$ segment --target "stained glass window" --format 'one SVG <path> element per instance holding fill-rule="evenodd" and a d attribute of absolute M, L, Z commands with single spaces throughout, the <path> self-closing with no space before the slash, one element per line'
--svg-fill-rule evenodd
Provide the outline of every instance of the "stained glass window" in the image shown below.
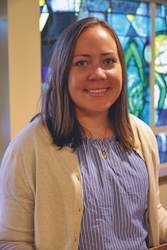
<path fill-rule="evenodd" d="M 167 22 L 166 18 L 167 14 L 167 6 L 165 2 L 160 4 L 154 2 L 155 9 L 154 18 L 154 23 L 153 27 L 151 26 L 153 17 L 151 7 L 152 1 L 141 1 L 135 0 L 131 1 L 121 0 L 50 0 L 40 0 L 40 18 L 42 54 L 42 82 L 45 86 L 45 78 L 48 67 L 48 63 L 52 52 L 52 48 L 59 34 L 69 25 L 79 19 L 89 16 L 95 16 L 102 20 L 106 20 L 115 30 L 120 40 L 124 51 L 127 68 L 128 110 L 132 113 L 140 118 L 152 127 L 157 129 L 162 127 L 161 131 L 155 131 L 156 136 L 159 148 L 161 163 L 167 163 L 167 77 Z M 153 28 L 155 29 L 154 44 L 154 53 L 155 59 L 153 73 L 150 66 L 152 58 L 153 37 L 151 32 Z M 150 74 L 154 74 L 154 83 L 151 87 L 150 80 Z M 152 87 L 154 94 L 152 103 L 152 94 L 151 96 Z M 152 112 L 152 106 L 154 106 L 154 112 Z M 154 114 L 152 122 L 152 113 Z"/>
<path fill-rule="evenodd" d="M 157 4 L 156 8 L 155 25 L 155 88 L 154 97 L 155 103 L 154 101 L 155 113 L 155 126 L 159 127 L 160 126 L 166 126 L 167 124 L 167 25 L 166 16 L 167 18 L 166 6 L 161 4 Z"/>

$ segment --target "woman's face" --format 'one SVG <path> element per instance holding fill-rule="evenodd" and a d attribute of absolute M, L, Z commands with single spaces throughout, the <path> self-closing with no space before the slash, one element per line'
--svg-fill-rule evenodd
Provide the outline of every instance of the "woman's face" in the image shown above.
<path fill-rule="evenodd" d="M 122 70 L 119 58 L 116 44 L 110 33 L 104 28 L 100 26 L 95 26 L 86 28 L 80 35 L 76 43 L 72 62 L 69 73 L 68 80 L 68 86 L 69 94 L 71 98 L 75 105 L 75 111 L 77 117 L 81 116 L 96 115 L 102 113 L 107 114 L 109 109 L 117 99 L 120 94 L 122 86 Z"/>

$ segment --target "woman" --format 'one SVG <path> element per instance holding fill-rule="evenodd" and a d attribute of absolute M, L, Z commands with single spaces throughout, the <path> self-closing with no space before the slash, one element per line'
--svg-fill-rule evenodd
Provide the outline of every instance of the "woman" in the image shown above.
<path fill-rule="evenodd" d="M 126 70 L 123 52 L 119 41 L 114 31 L 107 23 L 96 18 L 85 18 L 69 26 L 60 36 L 56 44 L 50 64 L 49 84 L 42 102 L 41 113 L 28 124 L 10 144 L 3 158 L 0 175 L 0 249 L 35 249 L 62 250 L 66 249 L 95 250 L 112 250 L 128 249 L 143 250 L 166 241 L 167 227 L 167 213 L 159 202 L 158 175 L 159 158 L 155 136 L 149 127 L 139 119 L 127 113 L 126 86 Z"/>

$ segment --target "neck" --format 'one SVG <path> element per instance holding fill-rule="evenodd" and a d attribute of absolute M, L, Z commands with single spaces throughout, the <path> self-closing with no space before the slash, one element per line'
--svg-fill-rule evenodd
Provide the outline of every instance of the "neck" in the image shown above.
<path fill-rule="evenodd" d="M 111 124 L 108 119 L 109 118 L 99 117 L 80 117 L 78 120 L 79 122 L 82 126 L 84 130 L 84 134 L 86 137 L 97 138 L 105 138 L 112 137 L 114 135 L 114 131 Z"/>

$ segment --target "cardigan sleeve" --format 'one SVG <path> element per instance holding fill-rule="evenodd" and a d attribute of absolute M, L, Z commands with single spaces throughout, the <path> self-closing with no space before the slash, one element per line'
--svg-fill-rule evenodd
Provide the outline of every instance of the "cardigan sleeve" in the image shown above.
<path fill-rule="evenodd" d="M 167 212 L 163 207 L 160 200 L 159 183 L 159 171 L 160 161 L 159 157 L 158 148 L 157 142 L 154 134 L 150 127 L 149 128 L 146 124 L 145 131 L 143 132 L 147 133 L 148 139 L 148 143 L 145 144 L 150 148 L 151 161 L 149 160 L 151 163 L 153 175 L 151 176 L 154 176 L 149 179 L 154 182 L 156 195 L 157 207 L 158 215 L 159 233 L 159 243 L 163 243 L 167 242 Z"/>
<path fill-rule="evenodd" d="M 159 204 L 158 207 L 158 215 L 159 221 L 160 237 L 160 243 L 164 243 L 167 242 L 167 211 L 163 208 L 161 204 Z"/>
<path fill-rule="evenodd" d="M 150 236 L 151 240 L 150 239 L 151 245 L 152 245 L 160 243 L 164 243 L 167 242 L 167 211 L 163 208 L 161 202 L 160 204 L 159 189 L 159 168 L 160 162 L 159 157 L 158 148 L 155 136 L 153 132 L 150 127 L 141 120 L 138 118 L 132 115 L 130 115 L 132 125 L 134 134 L 138 145 L 139 145 L 139 154 L 141 153 L 142 156 L 146 163 L 148 171 L 150 184 L 149 185 L 150 190 L 149 191 L 149 204 L 148 202 L 149 210 L 149 220 L 151 225 L 151 229 L 152 235 Z"/>
<path fill-rule="evenodd" d="M 28 183 L 24 169 L 24 160 L 21 153 L 19 153 L 16 158 L 10 145 L 9 146 L 3 158 L 0 170 L 0 250 L 12 250 L 16 249 L 25 250 L 34 249 L 33 245 L 34 243 L 34 231 L 33 227 L 34 221 L 33 222 L 34 212 L 34 201 L 33 193 Z"/>

